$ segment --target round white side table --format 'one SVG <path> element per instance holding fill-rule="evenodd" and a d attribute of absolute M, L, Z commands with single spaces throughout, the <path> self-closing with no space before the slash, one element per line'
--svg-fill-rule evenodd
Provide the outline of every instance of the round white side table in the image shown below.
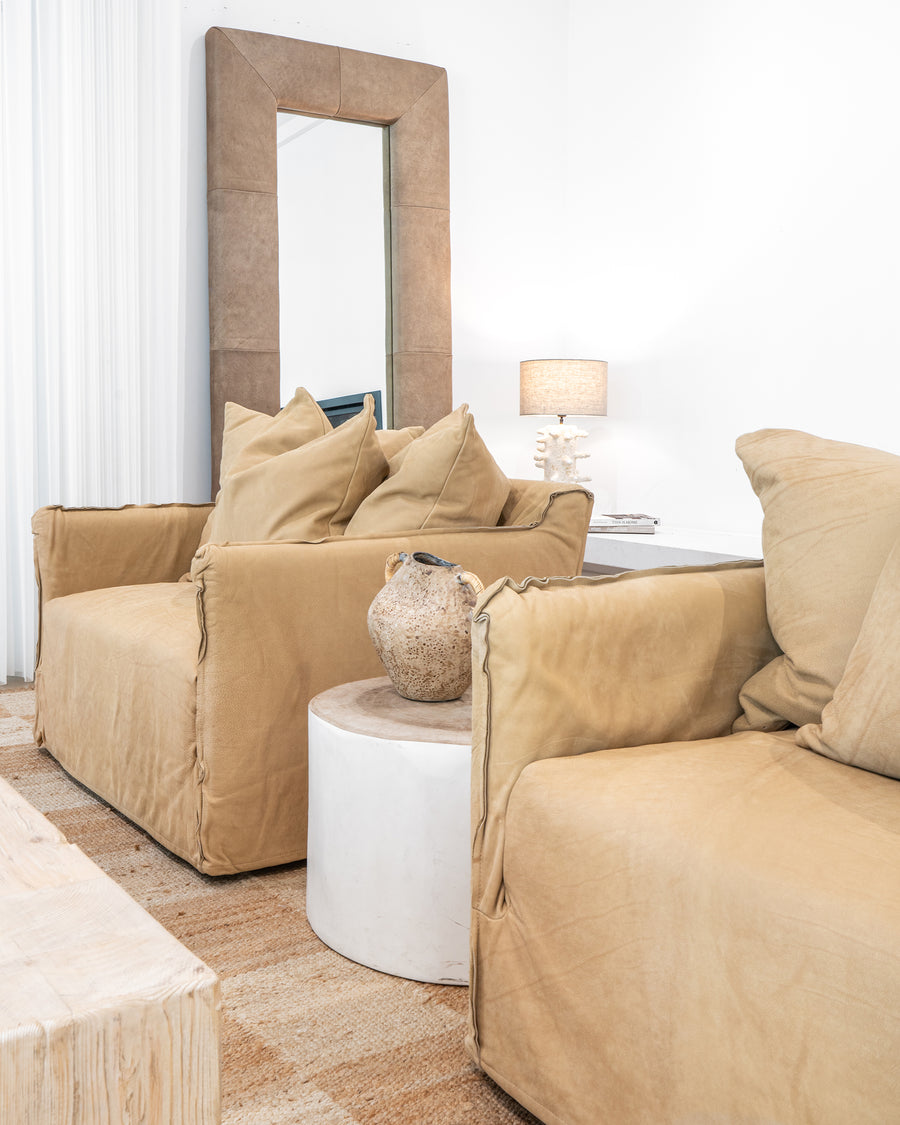
<path fill-rule="evenodd" d="M 307 871 L 307 916 L 313 930 L 328 946 L 352 960 L 387 973 L 416 980 L 448 984 L 468 983 L 471 848 L 470 828 L 471 694 L 455 702 L 423 703 L 402 699 L 386 677 L 342 685 L 317 695 L 309 704 L 309 817 Z"/>

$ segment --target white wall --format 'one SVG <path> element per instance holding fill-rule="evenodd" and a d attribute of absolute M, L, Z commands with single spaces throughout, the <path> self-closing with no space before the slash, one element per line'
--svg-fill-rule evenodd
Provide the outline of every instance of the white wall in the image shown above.
<path fill-rule="evenodd" d="M 208 490 L 208 405 L 206 316 L 204 32 L 209 25 L 238 26 L 436 63 L 448 69 L 450 93 L 454 402 L 469 401 L 487 443 L 510 475 L 533 476 L 534 431 L 542 420 L 518 417 L 518 360 L 553 353 L 609 360 L 609 417 L 579 421 L 590 433 L 592 487 L 602 510 L 648 510 L 672 526 L 749 531 L 759 527 L 759 509 L 732 448 L 739 433 L 765 426 L 789 426 L 898 451 L 900 328 L 900 134 L 895 119 L 900 97 L 900 8 L 891 0 L 631 0 L 626 4 L 605 0 L 399 0 L 375 6 L 364 0 L 185 0 L 186 111 L 186 433 L 195 436 L 184 494 L 203 498 Z"/>
<path fill-rule="evenodd" d="M 562 348 L 565 301 L 562 268 L 564 248 L 564 176 L 566 84 L 566 4 L 534 0 L 397 0 L 377 5 L 368 0 L 233 0 L 185 0 L 183 12 L 186 153 L 185 158 L 185 407 L 188 460 L 183 495 L 194 500 L 207 497 L 209 488 L 208 330 L 206 249 L 204 33 L 214 25 L 262 31 L 437 64 L 448 70 L 450 96 L 452 285 L 454 348 L 454 403 L 469 401 L 480 429 L 506 470 L 531 476 L 532 424 L 524 419 L 523 439 L 518 439 L 518 360 Z"/>
<path fill-rule="evenodd" d="M 571 250 L 566 344 L 571 354 L 596 354 L 610 363 L 609 417 L 590 424 L 596 493 L 616 510 L 651 510 L 671 525 L 741 530 L 759 527 L 759 509 L 732 449 L 736 435 L 759 427 L 784 426 L 900 452 L 900 205 L 900 133 L 895 116 L 900 100 L 900 7 L 891 0 L 630 0 L 627 4 L 571 0 L 568 237 Z"/>

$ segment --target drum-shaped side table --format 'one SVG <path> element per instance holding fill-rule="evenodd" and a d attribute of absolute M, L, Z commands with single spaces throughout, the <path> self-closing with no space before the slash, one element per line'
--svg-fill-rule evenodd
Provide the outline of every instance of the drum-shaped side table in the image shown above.
<path fill-rule="evenodd" d="M 386 677 L 342 685 L 317 695 L 309 705 L 309 819 L 307 873 L 307 915 L 312 929 L 330 948 L 355 961 L 398 977 L 447 984 L 465 984 L 468 980 L 471 845 L 470 837 L 471 696 L 469 692 L 459 701 L 436 703 L 413 702 L 400 697 Z"/>

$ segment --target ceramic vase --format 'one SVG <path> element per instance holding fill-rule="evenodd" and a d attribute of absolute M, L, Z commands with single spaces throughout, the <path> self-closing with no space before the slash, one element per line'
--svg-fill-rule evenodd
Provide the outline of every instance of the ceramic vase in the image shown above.
<path fill-rule="evenodd" d="M 479 579 L 459 566 L 424 552 L 392 554 L 386 562 L 384 586 L 371 603 L 368 613 L 368 629 L 377 652 L 396 690 L 405 698 L 422 701 L 446 701 L 459 698 L 471 683 L 471 617 L 477 594 L 484 589 Z"/>

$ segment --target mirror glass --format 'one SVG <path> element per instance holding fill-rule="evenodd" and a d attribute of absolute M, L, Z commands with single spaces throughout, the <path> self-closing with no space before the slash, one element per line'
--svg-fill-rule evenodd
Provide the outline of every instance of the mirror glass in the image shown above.
<path fill-rule="evenodd" d="M 281 377 L 281 403 L 288 402 L 297 386 L 305 386 L 318 400 L 380 390 L 387 427 L 386 359 L 388 323 L 389 233 L 387 220 L 384 127 L 317 118 L 278 111 L 277 156 Z"/>

